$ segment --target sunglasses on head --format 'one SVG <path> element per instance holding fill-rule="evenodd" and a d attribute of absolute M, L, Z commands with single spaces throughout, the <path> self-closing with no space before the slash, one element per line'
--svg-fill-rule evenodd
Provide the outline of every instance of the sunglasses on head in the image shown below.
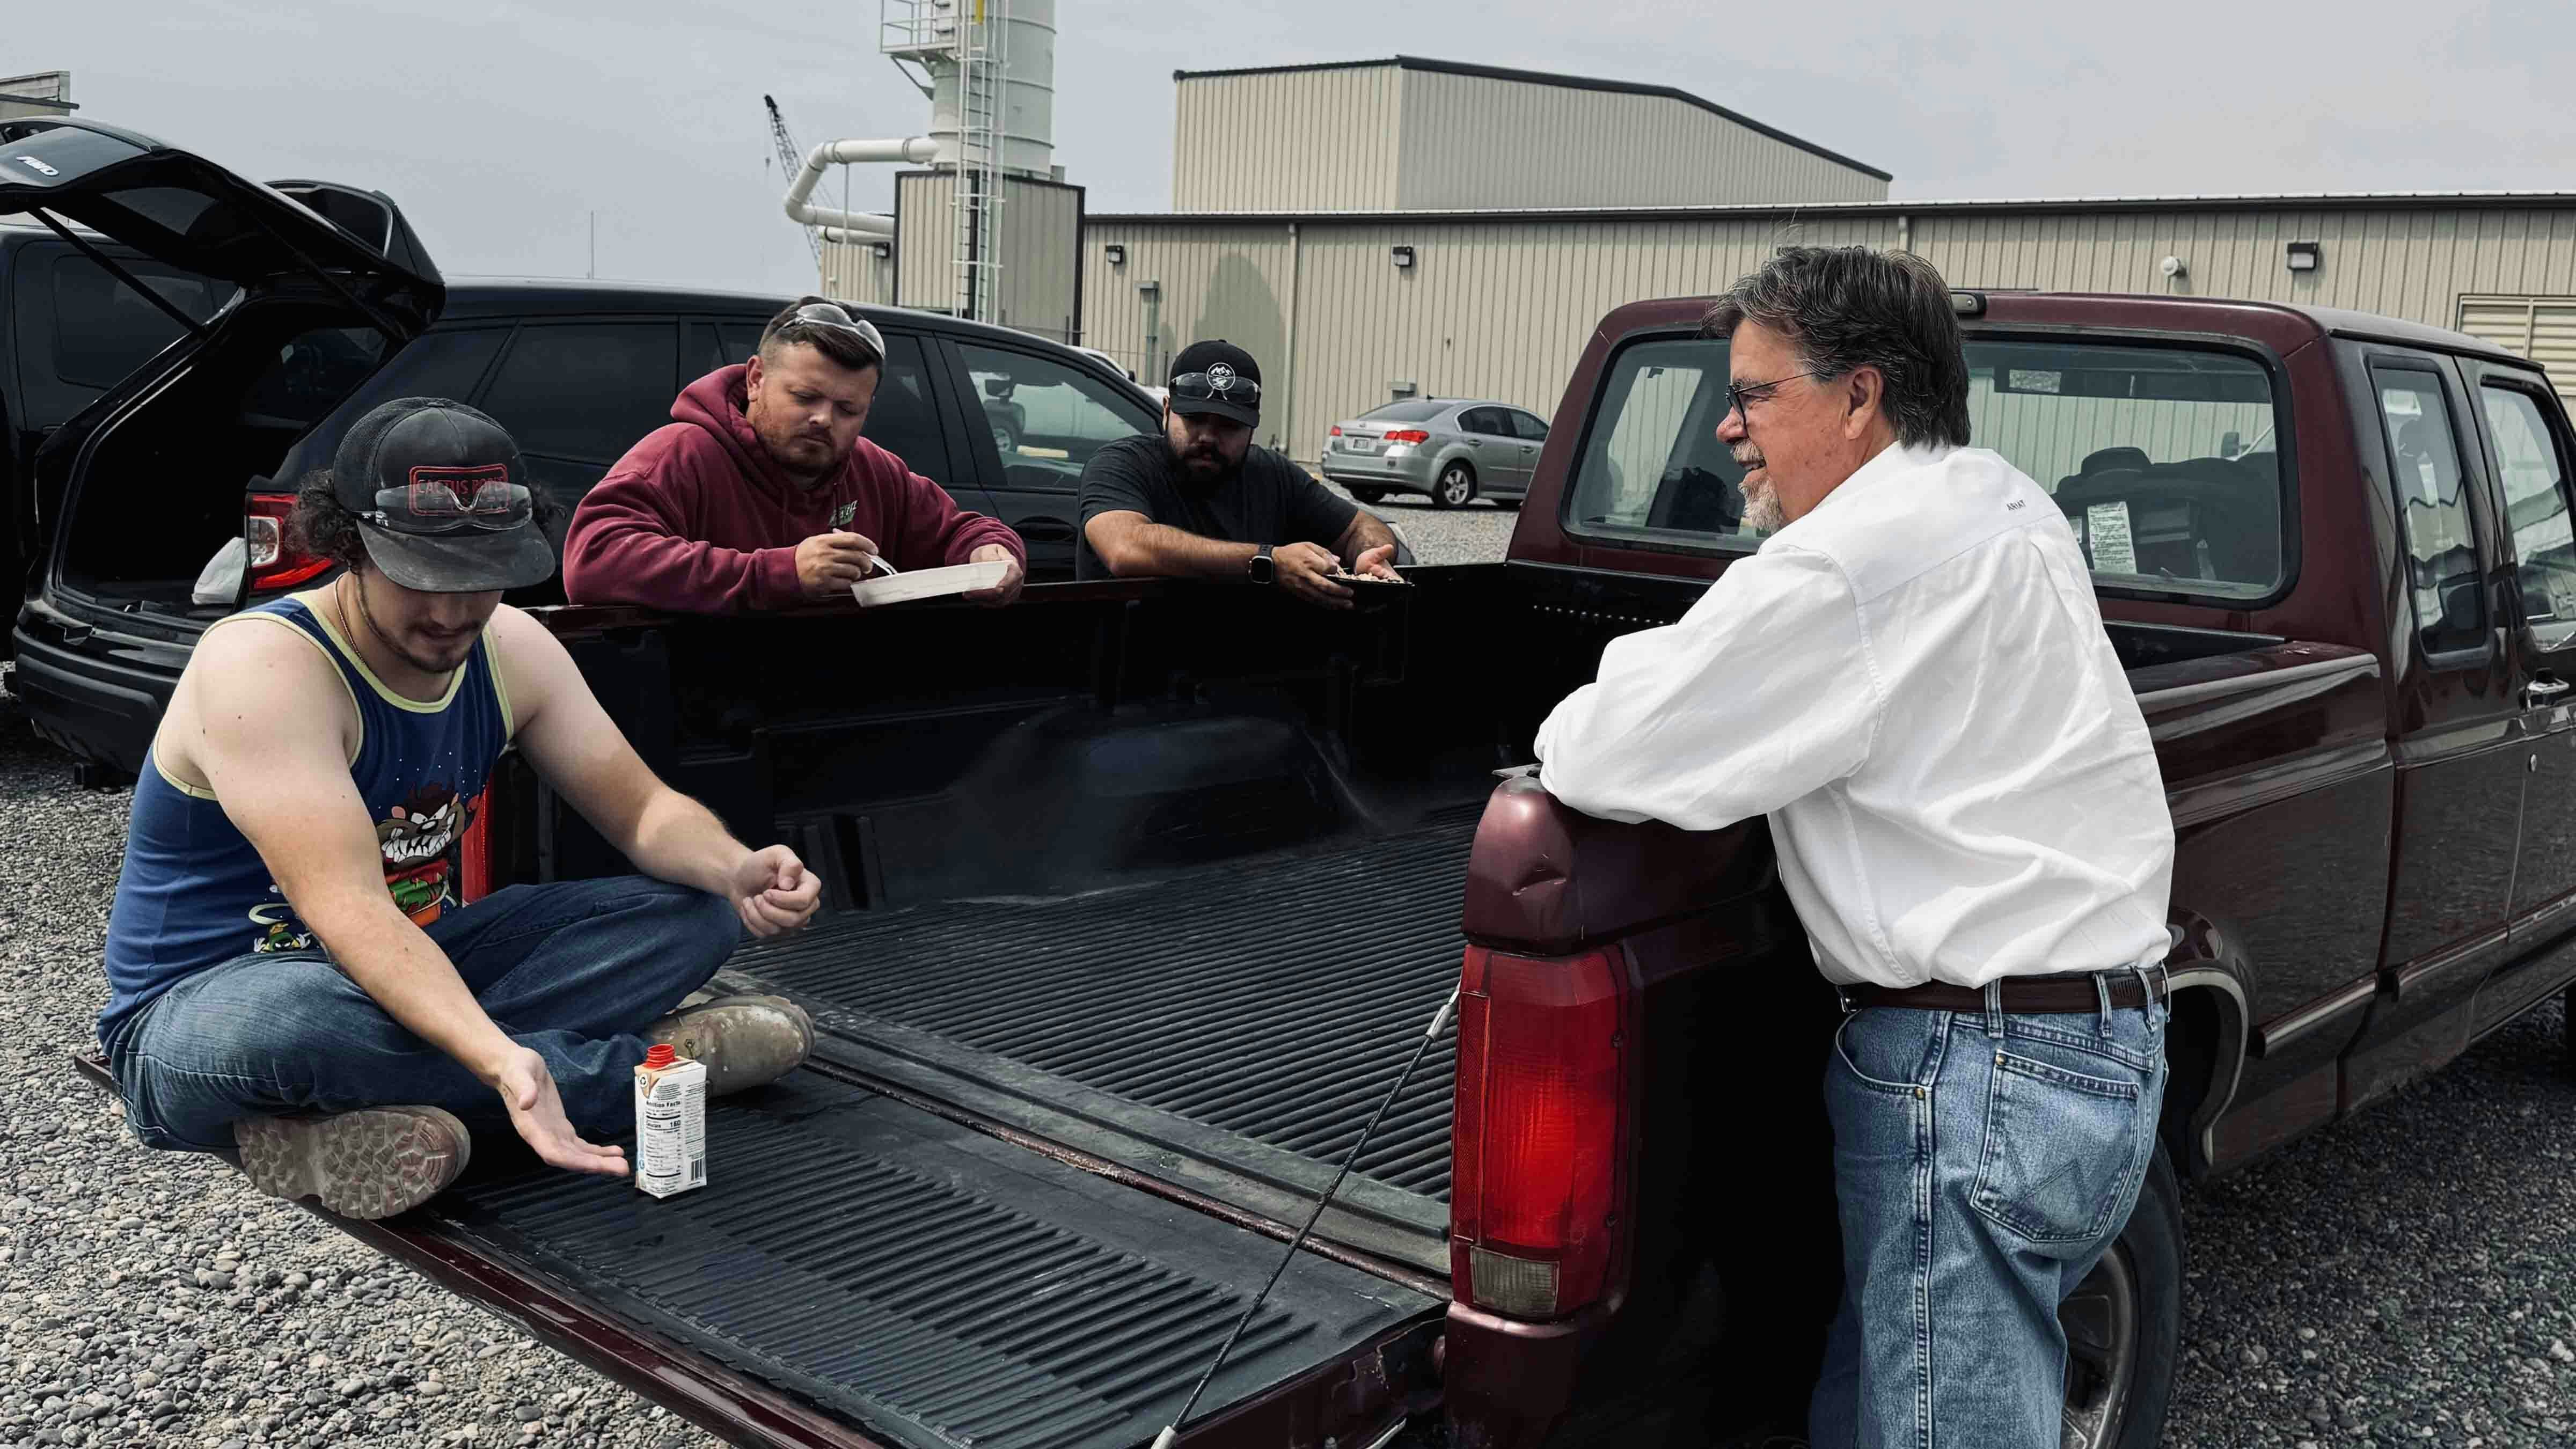
<path fill-rule="evenodd" d="M 1179 374 L 1171 379 L 1170 391 L 1173 396 L 1191 401 L 1218 400 L 1254 407 L 1259 405 L 1262 389 L 1258 382 L 1235 374 L 1213 375 L 1205 371 Z"/>
<path fill-rule="evenodd" d="M 881 358 L 886 354 L 882 335 L 872 325 L 853 316 L 838 304 L 824 302 L 807 304 L 776 328 L 776 334 L 782 335 L 796 328 L 824 328 L 850 334 L 859 338 L 873 355 Z"/>
<path fill-rule="evenodd" d="M 445 533 L 464 528 L 499 531 L 526 524 L 533 516 L 533 497 L 528 487 L 508 481 L 506 468 L 498 464 L 452 469 L 415 468 L 407 485 L 377 490 L 371 522 L 392 532 L 415 534 Z"/>

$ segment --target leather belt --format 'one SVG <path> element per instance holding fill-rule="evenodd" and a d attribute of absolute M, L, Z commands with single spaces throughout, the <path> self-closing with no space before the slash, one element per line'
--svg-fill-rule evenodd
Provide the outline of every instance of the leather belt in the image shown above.
<path fill-rule="evenodd" d="M 2137 973 L 2123 970 L 2115 972 L 2006 977 L 1999 982 L 2002 1011 L 2023 1014 L 2063 1014 L 2099 1011 L 2100 998 L 2096 988 L 2096 975 L 2108 977 L 2111 1003 L 2115 1008 L 2138 1008 L 2148 1000 Z M 1896 1007 L 1978 1013 L 1987 1009 L 1986 992 L 1982 989 L 1940 982 L 1901 989 L 1865 984 L 1841 987 L 1844 999 L 1853 1007 Z M 2150 970 L 2156 1000 L 2165 997 L 2166 985 L 2162 971 Z"/>

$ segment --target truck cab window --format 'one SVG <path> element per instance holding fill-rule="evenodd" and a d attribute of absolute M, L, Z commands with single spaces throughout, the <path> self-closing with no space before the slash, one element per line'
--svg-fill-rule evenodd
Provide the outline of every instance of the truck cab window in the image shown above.
<path fill-rule="evenodd" d="M 2429 655 L 2475 647 L 2486 638 L 2487 621 L 2473 525 L 2467 508 L 2456 432 L 2440 376 L 2428 370 L 2374 369 L 2373 380 L 2390 467 L 2390 484 L 2405 539 L 2407 574 L 2421 645 Z"/>
<path fill-rule="evenodd" d="M 1714 339 L 1653 340 L 1629 347 L 1614 361 L 1596 421 L 1578 460 L 1567 523 L 1575 532 L 1689 541 L 1748 548 L 1759 540 L 1742 529 L 1742 470 L 1714 431 L 1726 408 L 1727 345 Z"/>
<path fill-rule="evenodd" d="M 2518 389 L 2489 385 L 2479 390 L 2494 449 L 2515 551 L 2524 622 L 2563 636 L 2576 622 L 2576 534 L 2571 533 L 2568 493 L 2559 448 L 2537 398 Z"/>
<path fill-rule="evenodd" d="M 985 427 L 999 452 L 1007 489 L 1069 492 L 1078 485 L 1084 463 L 1105 444 L 1157 429 L 1156 416 L 1100 379 L 1066 364 L 1037 355 L 961 342 L 959 347 Z"/>

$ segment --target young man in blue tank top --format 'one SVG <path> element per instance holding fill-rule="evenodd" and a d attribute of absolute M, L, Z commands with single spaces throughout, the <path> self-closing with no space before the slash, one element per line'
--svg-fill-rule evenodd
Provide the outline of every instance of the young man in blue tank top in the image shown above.
<path fill-rule="evenodd" d="M 299 495 L 294 525 L 310 546 L 347 567 L 331 585 L 246 611 L 209 630 L 182 676 L 141 777 L 107 940 L 111 998 L 99 1025 L 133 1128 L 152 1147 L 239 1151 L 245 1170 L 262 1189 L 368 1219 L 407 1210 L 450 1184 L 468 1160 L 470 1126 L 512 1129 L 549 1165 L 623 1176 L 623 1149 L 596 1143 L 631 1121 L 631 1075 L 649 1045 L 666 1041 L 707 1064 L 714 1093 L 767 1083 L 802 1062 L 813 1040 L 805 1015 L 777 997 L 733 997 L 676 1010 L 711 977 L 743 937 L 795 930 L 815 911 L 820 883 L 784 845 L 747 849 L 705 808 L 659 781 L 604 712 L 559 641 L 500 594 L 548 578 L 555 567 L 514 442 L 492 419 L 452 401 L 404 398 L 369 412 Z M 507 888 L 466 906 L 452 888 L 457 846 L 503 746 L 509 744 L 644 875 Z"/>

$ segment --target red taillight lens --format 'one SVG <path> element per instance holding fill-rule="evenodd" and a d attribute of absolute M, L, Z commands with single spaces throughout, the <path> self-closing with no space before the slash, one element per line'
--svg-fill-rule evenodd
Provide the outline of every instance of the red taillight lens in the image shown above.
<path fill-rule="evenodd" d="M 1332 425 L 1329 430 L 1329 436 L 1338 437 L 1343 435 L 1343 430 L 1337 425 Z"/>
<path fill-rule="evenodd" d="M 291 543 L 286 524 L 294 503 L 293 495 L 255 494 L 249 497 L 244 520 L 250 573 L 249 587 L 253 592 L 283 589 L 311 580 L 333 567 L 330 560 L 299 551 Z"/>
<path fill-rule="evenodd" d="M 1514 1317 L 1558 1318 L 1598 1300 L 1605 1292 L 1616 1232 L 1627 1081 L 1624 1026 L 1625 978 L 1621 957 L 1606 950 L 1562 959 L 1530 959 L 1470 947 L 1464 959 L 1453 1135 L 1453 1288 L 1463 1301 Z"/>
<path fill-rule="evenodd" d="M 1426 442 L 1430 436 L 1427 431 L 1416 429 L 1393 430 L 1384 435 L 1384 441 L 1391 444 L 1400 443 L 1419 443 Z"/>

